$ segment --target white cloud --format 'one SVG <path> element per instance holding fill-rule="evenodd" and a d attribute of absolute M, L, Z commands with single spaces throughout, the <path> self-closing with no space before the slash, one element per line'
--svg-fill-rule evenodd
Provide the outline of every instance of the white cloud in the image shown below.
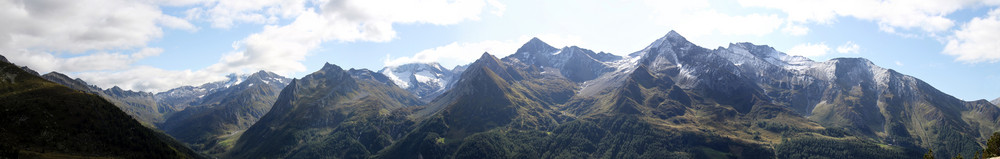
<path fill-rule="evenodd" d="M 220 62 L 209 67 L 209 71 L 222 73 L 229 72 L 243 72 L 264 69 L 285 75 L 295 72 L 305 71 L 305 66 L 301 64 L 309 52 L 319 47 L 321 43 L 329 41 L 341 41 L 345 42 L 364 41 L 384 42 L 391 40 L 397 36 L 392 24 L 421 23 L 426 23 L 438 25 L 448 25 L 467 20 L 477 20 L 488 3 L 482 0 L 460 0 L 456 1 L 436 0 L 417 0 L 397 1 L 375 0 L 347 0 L 345 1 L 332 1 L 322 6 L 320 11 L 315 11 L 310 8 L 298 15 L 290 24 L 282 26 L 269 25 L 261 32 L 253 34 L 237 43 L 235 52 L 225 55 Z"/>
<path fill-rule="evenodd" d="M 837 0 L 737 0 L 743 7 L 757 7 L 777 9 L 785 13 L 788 20 L 798 23 L 815 23 L 826 24 L 833 23 L 838 16 L 851 17 L 878 22 L 880 30 L 895 34 L 899 29 L 910 30 L 917 30 L 931 33 L 945 31 L 951 28 L 955 22 L 945 16 L 960 9 L 980 4 L 997 5 L 999 1 L 957 0 L 853 0 L 849 1 Z"/>
<path fill-rule="evenodd" d="M 904 64 L 903 63 L 899 61 L 895 61 L 895 65 L 900 66 L 904 66 Z"/>
<path fill-rule="evenodd" d="M 826 55 L 827 53 L 830 49 L 828 46 L 823 43 L 814 44 L 810 43 L 804 43 L 806 44 L 801 44 L 794 46 L 786 52 L 791 55 L 798 55 L 808 57 L 813 57 Z"/>
<path fill-rule="evenodd" d="M 216 73 L 201 71 L 190 71 L 192 70 L 177 71 L 165 70 L 147 66 L 138 66 L 124 71 L 112 72 L 103 71 L 99 72 L 85 72 L 73 74 L 73 76 L 83 79 L 89 83 L 96 85 L 102 88 L 110 88 L 116 86 L 126 90 L 140 90 L 150 92 L 159 92 L 178 87 L 224 80 L 225 77 Z"/>
<path fill-rule="evenodd" d="M 800 36 L 808 34 L 809 30 L 809 28 L 805 26 L 799 24 L 791 23 L 793 22 L 788 22 L 782 30 L 784 32 L 787 34 L 795 36 Z"/>
<path fill-rule="evenodd" d="M 98 83 L 111 83 L 125 85 L 134 85 L 128 81 L 142 81 L 152 77 L 171 76 L 171 74 L 158 74 L 150 76 L 150 72 L 136 71 L 126 71 L 113 74 L 120 75 L 130 73 L 135 77 L 147 76 L 143 78 L 113 81 L 104 80 L 113 77 L 100 72 L 111 72 L 127 70 L 134 70 L 134 63 L 143 59 L 161 54 L 164 50 L 159 48 L 149 48 L 147 44 L 163 35 L 162 27 L 195 31 L 198 27 L 183 19 L 163 14 L 159 7 L 160 2 L 125 0 L 75 0 L 71 1 L 51 0 L 9 1 L 0 1 L 0 21 L 5 22 L 0 27 L 0 53 L 4 54 L 11 61 L 20 65 L 24 65 L 41 72 L 59 71 L 64 73 L 85 72 L 92 76 L 80 76 L 87 80 L 102 80 Z M 127 87 L 145 89 L 150 87 Z M 168 80 L 177 80 L 173 78 L 162 78 Z M 148 83 L 147 86 L 157 86 Z"/>
<path fill-rule="evenodd" d="M 337 1 L 315 0 L 250 0 L 133 1 L 123 0 L 94 0 L 64 1 L 35 0 L 29 1 L 0 1 L 0 19 L 10 25 L 0 25 L 0 50 L 13 62 L 31 67 L 37 70 L 66 72 L 103 87 L 118 85 L 122 88 L 156 92 L 184 85 L 195 85 L 222 79 L 221 74 L 239 73 L 264 69 L 287 75 L 293 72 L 306 71 L 301 63 L 309 53 L 326 41 L 368 41 L 383 42 L 397 38 L 392 24 L 420 23 L 447 25 L 469 20 L 477 20 L 487 5 L 494 6 L 493 14 L 502 15 L 506 6 L 494 0 L 414 0 L 400 1 L 378 0 L 341 0 Z M 151 40 L 161 37 L 163 32 L 160 26 L 196 32 L 198 28 L 186 20 L 202 20 L 209 22 L 213 27 L 226 28 L 238 23 L 257 23 L 268 24 L 263 30 L 234 43 L 234 51 L 223 56 L 218 63 L 200 70 L 171 71 L 145 66 L 133 66 L 136 61 L 160 54 L 164 50 L 157 48 L 146 48 L 130 54 L 107 52 L 111 50 L 127 50 L 145 47 Z M 183 19 L 163 14 L 158 5 L 182 6 L 196 5 L 186 11 L 187 19 Z M 280 20 L 292 20 L 287 26 L 274 24 Z M 70 57 L 63 56 L 66 52 L 85 55 Z"/>
<path fill-rule="evenodd" d="M 521 36 L 516 40 L 498 41 L 492 40 L 477 42 L 454 42 L 447 45 L 424 50 L 417 53 L 411 57 L 402 57 L 394 58 L 387 56 L 384 62 L 384 66 L 395 66 L 410 63 L 421 63 L 438 62 L 444 66 L 451 66 L 468 64 L 476 60 L 483 52 L 487 52 L 495 56 L 502 58 L 514 53 L 520 47 L 532 38 L 531 36 Z M 580 45 L 584 44 L 580 37 L 570 35 L 564 36 L 549 34 L 543 34 L 536 37 L 554 47 L 560 48 L 566 46 Z"/>
<path fill-rule="evenodd" d="M 292 18 L 306 11 L 306 0 L 218 0 L 217 1 L 193 2 L 189 3 L 205 3 L 205 8 L 191 8 L 186 11 L 188 19 L 199 19 L 207 21 L 215 28 L 229 28 L 236 24 L 241 22 L 259 24 L 272 24 L 283 18 Z"/>
<path fill-rule="evenodd" d="M 958 30 L 954 31 L 954 35 L 950 37 L 942 53 L 955 56 L 957 61 L 962 61 L 970 63 L 987 62 L 994 63 L 1000 61 L 1000 9 L 994 9 L 988 13 L 986 17 L 978 17 L 965 24 Z"/>
<path fill-rule="evenodd" d="M 163 24 L 171 27 L 184 29 L 190 28 L 190 24 L 180 19 L 163 14 L 157 6 L 140 1 L 118 0 L 75 0 L 71 1 L 53 0 L 31 0 L 29 1 L 0 1 L 0 19 L 5 25 L 0 26 L 0 49 L 8 50 L 25 49 L 44 51 L 65 51 L 77 53 L 93 50 L 100 50 L 142 47 L 149 41 L 162 36 L 162 29 L 156 24 Z"/>
<path fill-rule="evenodd" d="M 502 16 L 506 9 L 506 5 L 501 3 L 497 0 L 488 0 L 486 1 L 490 4 L 489 5 L 494 7 L 494 9 L 491 13 L 498 16 Z"/>
<path fill-rule="evenodd" d="M 177 29 L 181 29 L 191 31 L 196 31 L 199 29 L 198 28 L 189 22 L 183 19 L 172 16 L 167 15 L 163 15 L 158 19 L 158 23 L 164 26 Z"/>
<path fill-rule="evenodd" d="M 851 53 L 855 54 L 859 53 L 860 47 L 860 46 L 852 41 L 849 41 L 844 44 L 837 47 L 837 52 L 842 53 Z"/>
<path fill-rule="evenodd" d="M 99 52 L 81 56 L 66 58 L 62 58 L 46 52 L 34 52 L 27 50 L 22 50 L 10 52 L 6 52 L 6 56 L 13 62 L 19 65 L 25 65 L 37 71 L 43 72 L 49 72 L 53 71 L 66 72 L 96 71 L 111 70 L 121 70 L 129 68 L 132 64 L 139 60 L 149 57 L 159 55 L 163 50 L 159 48 L 145 48 L 130 54 L 117 53 Z"/>
<path fill-rule="evenodd" d="M 669 27 L 680 32 L 684 32 L 686 36 L 690 36 L 694 37 L 716 33 L 724 35 L 752 35 L 761 36 L 773 32 L 782 26 L 784 20 L 776 15 L 772 14 L 764 14 L 730 15 L 719 12 L 712 8 L 707 0 L 671 1 L 645 0 L 646 5 L 652 7 L 654 14 L 651 18 L 655 23 Z M 800 29 L 793 31 L 802 31 Z"/>
<path fill-rule="evenodd" d="M 517 43 L 510 41 L 500 41 L 488 40 L 490 41 L 485 41 L 469 43 L 462 43 L 454 42 L 447 45 L 424 50 L 417 53 L 411 57 L 401 57 L 390 60 L 389 55 L 384 63 L 385 66 L 395 66 L 410 63 L 421 63 L 438 62 L 445 66 L 451 66 L 464 64 L 475 60 L 484 52 L 488 52 L 494 56 L 503 57 L 504 55 L 508 55 L 515 51 L 519 45 Z"/>

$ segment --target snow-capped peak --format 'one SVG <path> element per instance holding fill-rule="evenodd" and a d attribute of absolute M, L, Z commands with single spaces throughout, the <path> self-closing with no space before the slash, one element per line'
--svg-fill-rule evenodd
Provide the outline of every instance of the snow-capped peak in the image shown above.
<path fill-rule="evenodd" d="M 411 63 L 395 66 L 388 66 L 377 72 L 386 76 L 398 86 L 411 92 L 420 97 L 424 97 L 441 93 L 450 85 L 455 77 L 456 72 L 443 67 L 437 63 Z"/>
<path fill-rule="evenodd" d="M 234 73 L 227 75 L 228 80 L 224 82 L 223 87 L 228 87 L 239 84 L 251 75 L 244 74 L 238 75 Z"/>

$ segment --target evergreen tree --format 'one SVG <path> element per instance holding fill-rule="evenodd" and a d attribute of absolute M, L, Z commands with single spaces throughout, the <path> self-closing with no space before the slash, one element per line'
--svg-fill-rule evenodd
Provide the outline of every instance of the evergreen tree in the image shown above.
<path fill-rule="evenodd" d="M 1000 156 L 1000 132 L 994 132 L 993 134 L 988 141 L 986 145 L 986 148 L 983 155 L 986 157 L 993 157 Z"/>
<path fill-rule="evenodd" d="M 985 149 L 984 149 L 979 152 L 981 152 L 981 156 L 978 156 L 982 159 L 987 159 L 987 155 L 986 154 Z"/>
<path fill-rule="evenodd" d="M 925 154 L 924 154 L 923 158 L 926 159 L 934 159 L 933 151 L 929 149 L 927 153 Z"/>

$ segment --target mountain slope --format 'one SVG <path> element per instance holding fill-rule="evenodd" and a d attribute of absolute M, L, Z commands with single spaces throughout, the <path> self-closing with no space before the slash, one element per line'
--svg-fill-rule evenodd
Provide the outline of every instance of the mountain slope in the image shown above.
<path fill-rule="evenodd" d="M 41 76 L 45 79 L 68 87 L 77 90 L 95 94 L 107 100 L 117 106 L 123 111 L 127 113 L 144 124 L 153 127 L 155 124 L 163 122 L 165 114 L 171 113 L 177 111 L 176 109 L 165 107 L 158 103 L 155 94 L 146 92 L 137 92 L 129 90 L 124 90 L 116 86 L 108 89 L 102 89 L 96 86 L 90 84 L 78 78 L 73 79 L 63 74 L 56 72 L 51 72 Z"/>
<path fill-rule="evenodd" d="M 168 136 L 145 127 L 109 102 L 93 94 L 74 90 L 46 80 L 33 74 L 26 72 L 14 65 L 6 62 L 0 62 L 0 105 L 0 129 L 0 148 L 4 157 L 23 158 L 111 157 L 118 158 L 201 158 L 198 154 Z"/>
<path fill-rule="evenodd" d="M 979 147 L 975 141 L 982 141 L 986 135 L 970 124 L 974 122 L 996 126 L 997 122 L 979 122 L 972 118 L 962 116 L 972 110 L 965 107 L 965 102 L 939 91 L 918 79 L 876 66 L 869 61 L 857 58 L 839 58 L 824 62 L 814 62 L 805 58 L 786 55 L 766 46 L 760 46 L 747 43 L 731 44 L 729 48 L 705 49 L 691 43 L 675 32 L 671 32 L 645 49 L 630 56 L 641 57 L 640 63 L 648 63 L 653 74 L 674 79 L 680 88 L 698 93 L 705 98 L 719 100 L 719 104 L 732 105 L 741 115 L 750 112 L 758 107 L 755 103 L 763 103 L 789 109 L 829 129 L 842 129 L 852 134 L 887 144 L 900 145 L 909 150 L 933 148 L 938 157 L 954 156 L 959 153 L 969 156 Z"/>
<path fill-rule="evenodd" d="M 485 52 L 479 59 L 468 67 L 454 87 L 430 103 L 427 108 L 417 113 L 414 118 L 423 119 L 416 129 L 382 152 L 376 158 L 445 158 L 452 157 L 461 158 L 502 157 L 525 157 L 540 156 L 526 151 L 534 151 L 517 141 L 529 141 L 535 135 L 544 134 L 543 130 L 550 130 L 568 117 L 556 111 L 550 104 L 553 99 L 543 99 L 555 92 L 572 92 L 574 87 L 549 88 L 543 86 L 558 86 L 558 81 L 569 82 L 564 80 L 537 80 L 544 76 L 537 70 L 532 71 L 525 65 L 518 66 L 516 61 L 502 61 Z M 566 91 L 547 91 L 560 88 Z M 514 134 L 527 136 L 518 137 Z"/>
<path fill-rule="evenodd" d="M 103 93 L 102 89 L 94 85 L 91 85 L 81 79 L 77 78 L 75 79 L 71 78 L 64 74 L 57 72 L 51 72 L 40 76 L 45 79 L 55 83 L 57 83 L 75 90 L 78 90 L 90 93 L 96 93 L 94 94 Z"/>
<path fill-rule="evenodd" d="M 207 83 L 200 86 L 184 86 L 158 93 L 153 93 L 140 91 L 124 90 L 116 86 L 108 89 L 103 89 L 88 83 L 78 78 L 73 79 L 63 74 L 56 72 L 51 72 L 41 76 L 50 81 L 64 85 L 73 89 L 93 93 L 99 95 L 115 105 L 147 126 L 152 127 L 162 124 L 168 118 L 176 112 L 183 110 L 189 106 L 198 105 L 204 103 L 203 98 L 209 94 L 225 90 L 231 86 L 235 85 L 246 79 L 248 75 L 238 76 L 234 74 L 228 75 L 229 79 L 226 81 L 220 81 Z"/>
<path fill-rule="evenodd" d="M 271 110 L 239 137 L 233 149 L 228 153 L 228 157 L 237 158 L 316 158 L 321 157 L 354 158 L 368 156 L 387 146 L 404 133 L 408 131 L 413 122 L 405 118 L 407 113 L 404 108 L 421 104 L 416 97 L 394 85 L 390 85 L 384 76 L 376 77 L 376 73 L 366 70 L 344 70 L 337 66 L 326 64 L 322 69 L 300 79 L 295 79 L 282 90 Z"/>
<path fill-rule="evenodd" d="M 287 85 L 288 79 L 270 72 L 261 71 L 250 75 L 239 83 L 213 92 L 204 96 L 197 105 L 188 106 L 183 110 L 172 115 L 159 127 L 175 138 L 191 145 L 193 149 L 209 154 L 218 155 L 228 150 L 236 139 L 248 128 L 269 111 L 277 98 L 279 91 Z"/>

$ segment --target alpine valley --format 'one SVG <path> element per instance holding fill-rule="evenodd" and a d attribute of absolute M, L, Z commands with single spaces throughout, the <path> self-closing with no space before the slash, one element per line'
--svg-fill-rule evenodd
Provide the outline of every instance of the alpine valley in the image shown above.
<path fill-rule="evenodd" d="M 265 71 L 242 75 L 231 74 L 229 80 L 181 87 L 158 93 L 124 90 L 118 87 L 104 89 L 54 71 L 41 76 L 28 68 L 15 66 L 1 56 L 0 84 L 0 156 L 15 158 L 149 158 L 567 158 L 919 158 L 932 150 L 934 157 L 976 156 L 986 148 L 992 134 L 1000 129 L 1000 99 L 964 101 L 942 92 L 919 79 L 876 65 L 864 58 L 837 58 L 822 62 L 786 54 L 766 45 L 739 43 L 712 49 L 695 45 L 673 30 L 640 50 L 624 56 L 572 46 L 556 48 L 535 37 L 506 58 L 483 53 L 474 63 L 447 68 L 437 63 L 413 63 L 386 67 L 380 70 L 346 69 L 327 63 L 321 69 L 296 80 Z"/>

